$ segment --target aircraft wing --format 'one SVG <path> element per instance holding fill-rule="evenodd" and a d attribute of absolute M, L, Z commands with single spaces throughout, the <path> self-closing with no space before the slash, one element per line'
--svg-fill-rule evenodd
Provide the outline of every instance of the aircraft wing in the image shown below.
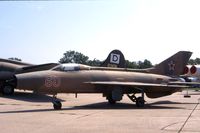
<path fill-rule="evenodd" d="M 170 85 L 185 85 L 189 87 L 193 87 L 195 85 L 200 85 L 200 82 L 169 82 Z"/>
<path fill-rule="evenodd" d="M 167 87 L 180 88 L 184 88 L 189 87 L 185 85 L 171 84 L 157 84 L 149 83 L 133 82 L 128 82 L 112 81 L 95 81 L 97 82 L 93 81 L 95 82 L 84 82 L 87 83 L 95 85 L 103 85 L 114 86 L 118 85 L 120 86 L 124 86 L 139 87 Z"/>

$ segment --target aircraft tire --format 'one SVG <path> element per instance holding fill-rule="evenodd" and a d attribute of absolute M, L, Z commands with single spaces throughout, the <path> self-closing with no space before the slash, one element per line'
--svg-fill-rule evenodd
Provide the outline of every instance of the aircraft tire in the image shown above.
<path fill-rule="evenodd" d="M 108 101 L 108 103 L 112 105 L 116 103 L 116 99 L 115 101 L 112 97 L 112 94 L 108 94 L 106 98 Z"/>
<path fill-rule="evenodd" d="M 3 95 L 13 95 L 14 93 L 14 88 L 13 87 L 9 85 L 5 85 L 2 89 L 2 90 Z"/>
<path fill-rule="evenodd" d="M 53 104 L 54 109 L 57 110 L 61 110 L 62 106 L 62 103 L 59 101 L 55 101 Z"/>
<path fill-rule="evenodd" d="M 108 100 L 109 104 L 111 104 L 112 105 L 116 103 L 116 101 L 112 99 Z"/>
<path fill-rule="evenodd" d="M 136 100 L 136 106 L 139 107 L 144 107 L 144 103 L 145 103 L 144 99 L 142 97 L 138 97 Z"/>
<path fill-rule="evenodd" d="M 111 104 L 112 105 L 116 103 L 116 101 L 111 97 L 107 97 L 107 99 L 110 105 Z"/>

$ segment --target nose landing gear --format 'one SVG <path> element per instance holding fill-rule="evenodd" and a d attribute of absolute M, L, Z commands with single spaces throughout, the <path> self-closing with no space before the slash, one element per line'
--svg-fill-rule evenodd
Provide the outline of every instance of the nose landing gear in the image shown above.
<path fill-rule="evenodd" d="M 61 110 L 62 106 L 62 104 L 59 99 L 58 100 L 55 94 L 53 97 L 53 100 L 52 101 L 54 109 L 57 110 Z"/>

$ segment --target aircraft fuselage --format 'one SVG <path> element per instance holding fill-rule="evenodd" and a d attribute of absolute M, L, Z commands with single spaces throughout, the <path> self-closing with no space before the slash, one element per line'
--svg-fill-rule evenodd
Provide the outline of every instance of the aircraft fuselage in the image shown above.
<path fill-rule="evenodd" d="M 125 86 L 115 85 L 100 85 L 102 86 L 90 84 L 89 82 L 104 81 L 127 82 L 151 83 L 156 84 L 167 84 L 171 78 L 167 76 L 161 76 L 161 75 L 132 72 L 107 71 L 95 70 L 70 71 L 66 72 L 57 71 L 51 70 L 47 70 L 49 71 L 36 72 L 21 74 L 16 75 L 17 80 L 17 84 L 16 89 L 33 90 L 39 92 L 50 93 L 48 94 L 61 93 L 105 93 L 109 91 L 111 91 L 116 87 L 121 87 L 124 94 L 125 93 L 129 93 L 138 92 L 129 85 Z M 160 95 L 168 95 L 172 93 L 180 90 L 179 88 L 159 87 L 161 86 L 154 87 L 153 91 L 152 91 L 151 87 L 147 87 L 143 86 L 145 87 L 138 87 L 144 89 L 145 92 L 148 93 L 160 92 Z M 156 96 L 152 96 L 150 97 L 154 97 Z"/>

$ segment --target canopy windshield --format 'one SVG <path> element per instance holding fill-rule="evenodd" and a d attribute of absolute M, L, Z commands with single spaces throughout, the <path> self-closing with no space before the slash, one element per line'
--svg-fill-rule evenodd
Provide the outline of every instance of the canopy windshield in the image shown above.
<path fill-rule="evenodd" d="M 76 71 L 85 70 L 89 70 L 90 68 L 90 66 L 79 64 L 74 64 L 68 63 L 70 64 L 61 64 L 53 68 L 52 70 L 61 71 Z"/>

